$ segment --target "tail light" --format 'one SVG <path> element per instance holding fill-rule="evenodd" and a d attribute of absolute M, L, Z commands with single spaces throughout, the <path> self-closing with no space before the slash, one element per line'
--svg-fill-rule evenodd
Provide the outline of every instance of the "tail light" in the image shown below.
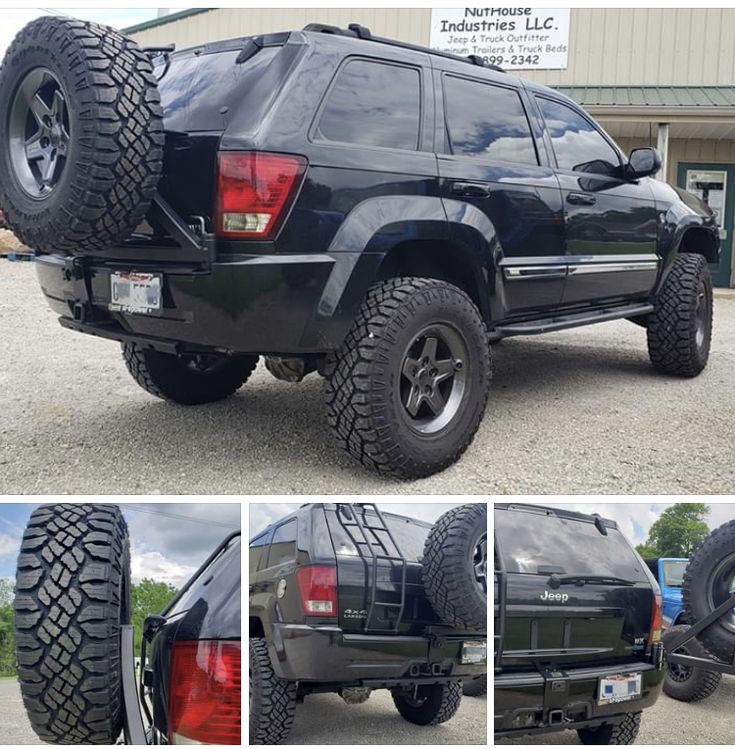
<path fill-rule="evenodd" d="M 168 712 L 168 739 L 170 744 L 241 744 L 241 642 L 229 641 L 203 640 L 199 641 L 175 641 L 173 645 L 169 687 Z"/>
<path fill-rule="evenodd" d="M 661 641 L 662 627 L 662 598 L 660 594 L 654 594 L 654 599 L 648 643 L 650 646 Z"/>
<path fill-rule="evenodd" d="M 218 156 L 217 201 L 216 227 L 218 237 L 234 239 L 269 239 L 274 236 L 286 216 L 305 173 L 307 162 L 302 156 L 256 152 L 221 152 Z"/>
<path fill-rule="evenodd" d="M 313 616 L 337 616 L 337 585 L 336 566 L 330 565 L 309 565 L 298 568 L 296 572 L 297 582 L 302 605 L 305 614 Z"/>

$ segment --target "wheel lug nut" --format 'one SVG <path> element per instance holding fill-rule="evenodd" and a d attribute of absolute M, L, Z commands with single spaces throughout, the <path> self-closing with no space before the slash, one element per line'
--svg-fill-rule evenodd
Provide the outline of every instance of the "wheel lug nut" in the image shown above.
<path fill-rule="evenodd" d="M 455 370 L 459 370 L 462 369 L 463 364 L 461 360 L 457 360 L 454 362 L 454 366 Z"/>
<path fill-rule="evenodd" d="M 438 370 L 434 368 L 432 368 L 429 373 L 431 377 L 436 377 L 438 373 Z"/>
<path fill-rule="evenodd" d="M 432 389 L 430 386 L 426 386 L 425 388 L 425 392 L 427 395 L 431 395 L 432 391 Z"/>

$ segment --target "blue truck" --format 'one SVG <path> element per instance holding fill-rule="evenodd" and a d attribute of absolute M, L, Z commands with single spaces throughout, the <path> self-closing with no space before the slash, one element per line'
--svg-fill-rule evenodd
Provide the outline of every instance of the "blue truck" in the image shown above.
<path fill-rule="evenodd" d="M 689 561 L 687 558 L 645 558 L 645 562 L 655 577 L 661 590 L 663 605 L 663 628 L 667 629 L 676 625 L 684 623 L 683 612 L 682 591 L 683 577 Z"/>

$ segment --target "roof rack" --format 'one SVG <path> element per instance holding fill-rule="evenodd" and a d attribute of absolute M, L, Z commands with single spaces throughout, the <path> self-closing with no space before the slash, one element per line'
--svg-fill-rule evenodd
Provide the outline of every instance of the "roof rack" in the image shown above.
<path fill-rule="evenodd" d="M 302 30 L 307 31 L 361 39 L 429 54 L 490 69 L 502 73 L 506 72 L 503 68 L 486 62 L 479 55 L 470 55 L 465 57 L 442 51 L 393 39 L 374 36 L 369 28 L 355 23 L 349 24 L 347 29 L 332 25 L 316 23 L 309 23 Z"/>

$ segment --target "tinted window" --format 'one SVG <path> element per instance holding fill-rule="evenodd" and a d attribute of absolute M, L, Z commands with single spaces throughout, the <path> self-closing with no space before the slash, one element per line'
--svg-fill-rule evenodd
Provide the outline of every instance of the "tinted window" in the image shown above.
<path fill-rule="evenodd" d="M 343 68 L 329 94 L 317 128 L 317 137 L 327 140 L 410 150 L 416 150 L 418 145 L 420 114 L 420 84 L 419 73 L 416 69 L 354 59 Z"/>
<path fill-rule="evenodd" d="M 296 541 L 297 521 L 294 519 L 276 528 L 271 543 L 267 564 L 268 568 L 269 567 L 296 559 Z"/>
<path fill-rule="evenodd" d="M 569 106 L 539 97 L 538 102 L 545 120 L 551 139 L 559 168 L 576 171 L 600 174 L 611 174 L 620 164 L 618 154 L 596 128 L 585 118 Z"/>
<path fill-rule="evenodd" d="M 449 76 L 445 78 L 445 107 L 452 153 L 485 157 L 489 159 L 532 164 L 538 163 L 530 128 L 519 94 L 513 90 Z"/>
<path fill-rule="evenodd" d="M 507 571 L 511 573 L 550 575 L 552 571 L 562 574 L 605 574 L 638 581 L 648 580 L 643 569 L 644 565 L 619 531 L 608 527 L 608 535 L 601 534 L 594 523 L 534 512 L 513 510 L 495 510 L 495 529 L 502 551 Z"/>
<path fill-rule="evenodd" d="M 264 552 L 267 547 L 270 531 L 266 531 L 251 541 L 249 547 L 249 569 L 251 574 L 257 571 Z"/>

